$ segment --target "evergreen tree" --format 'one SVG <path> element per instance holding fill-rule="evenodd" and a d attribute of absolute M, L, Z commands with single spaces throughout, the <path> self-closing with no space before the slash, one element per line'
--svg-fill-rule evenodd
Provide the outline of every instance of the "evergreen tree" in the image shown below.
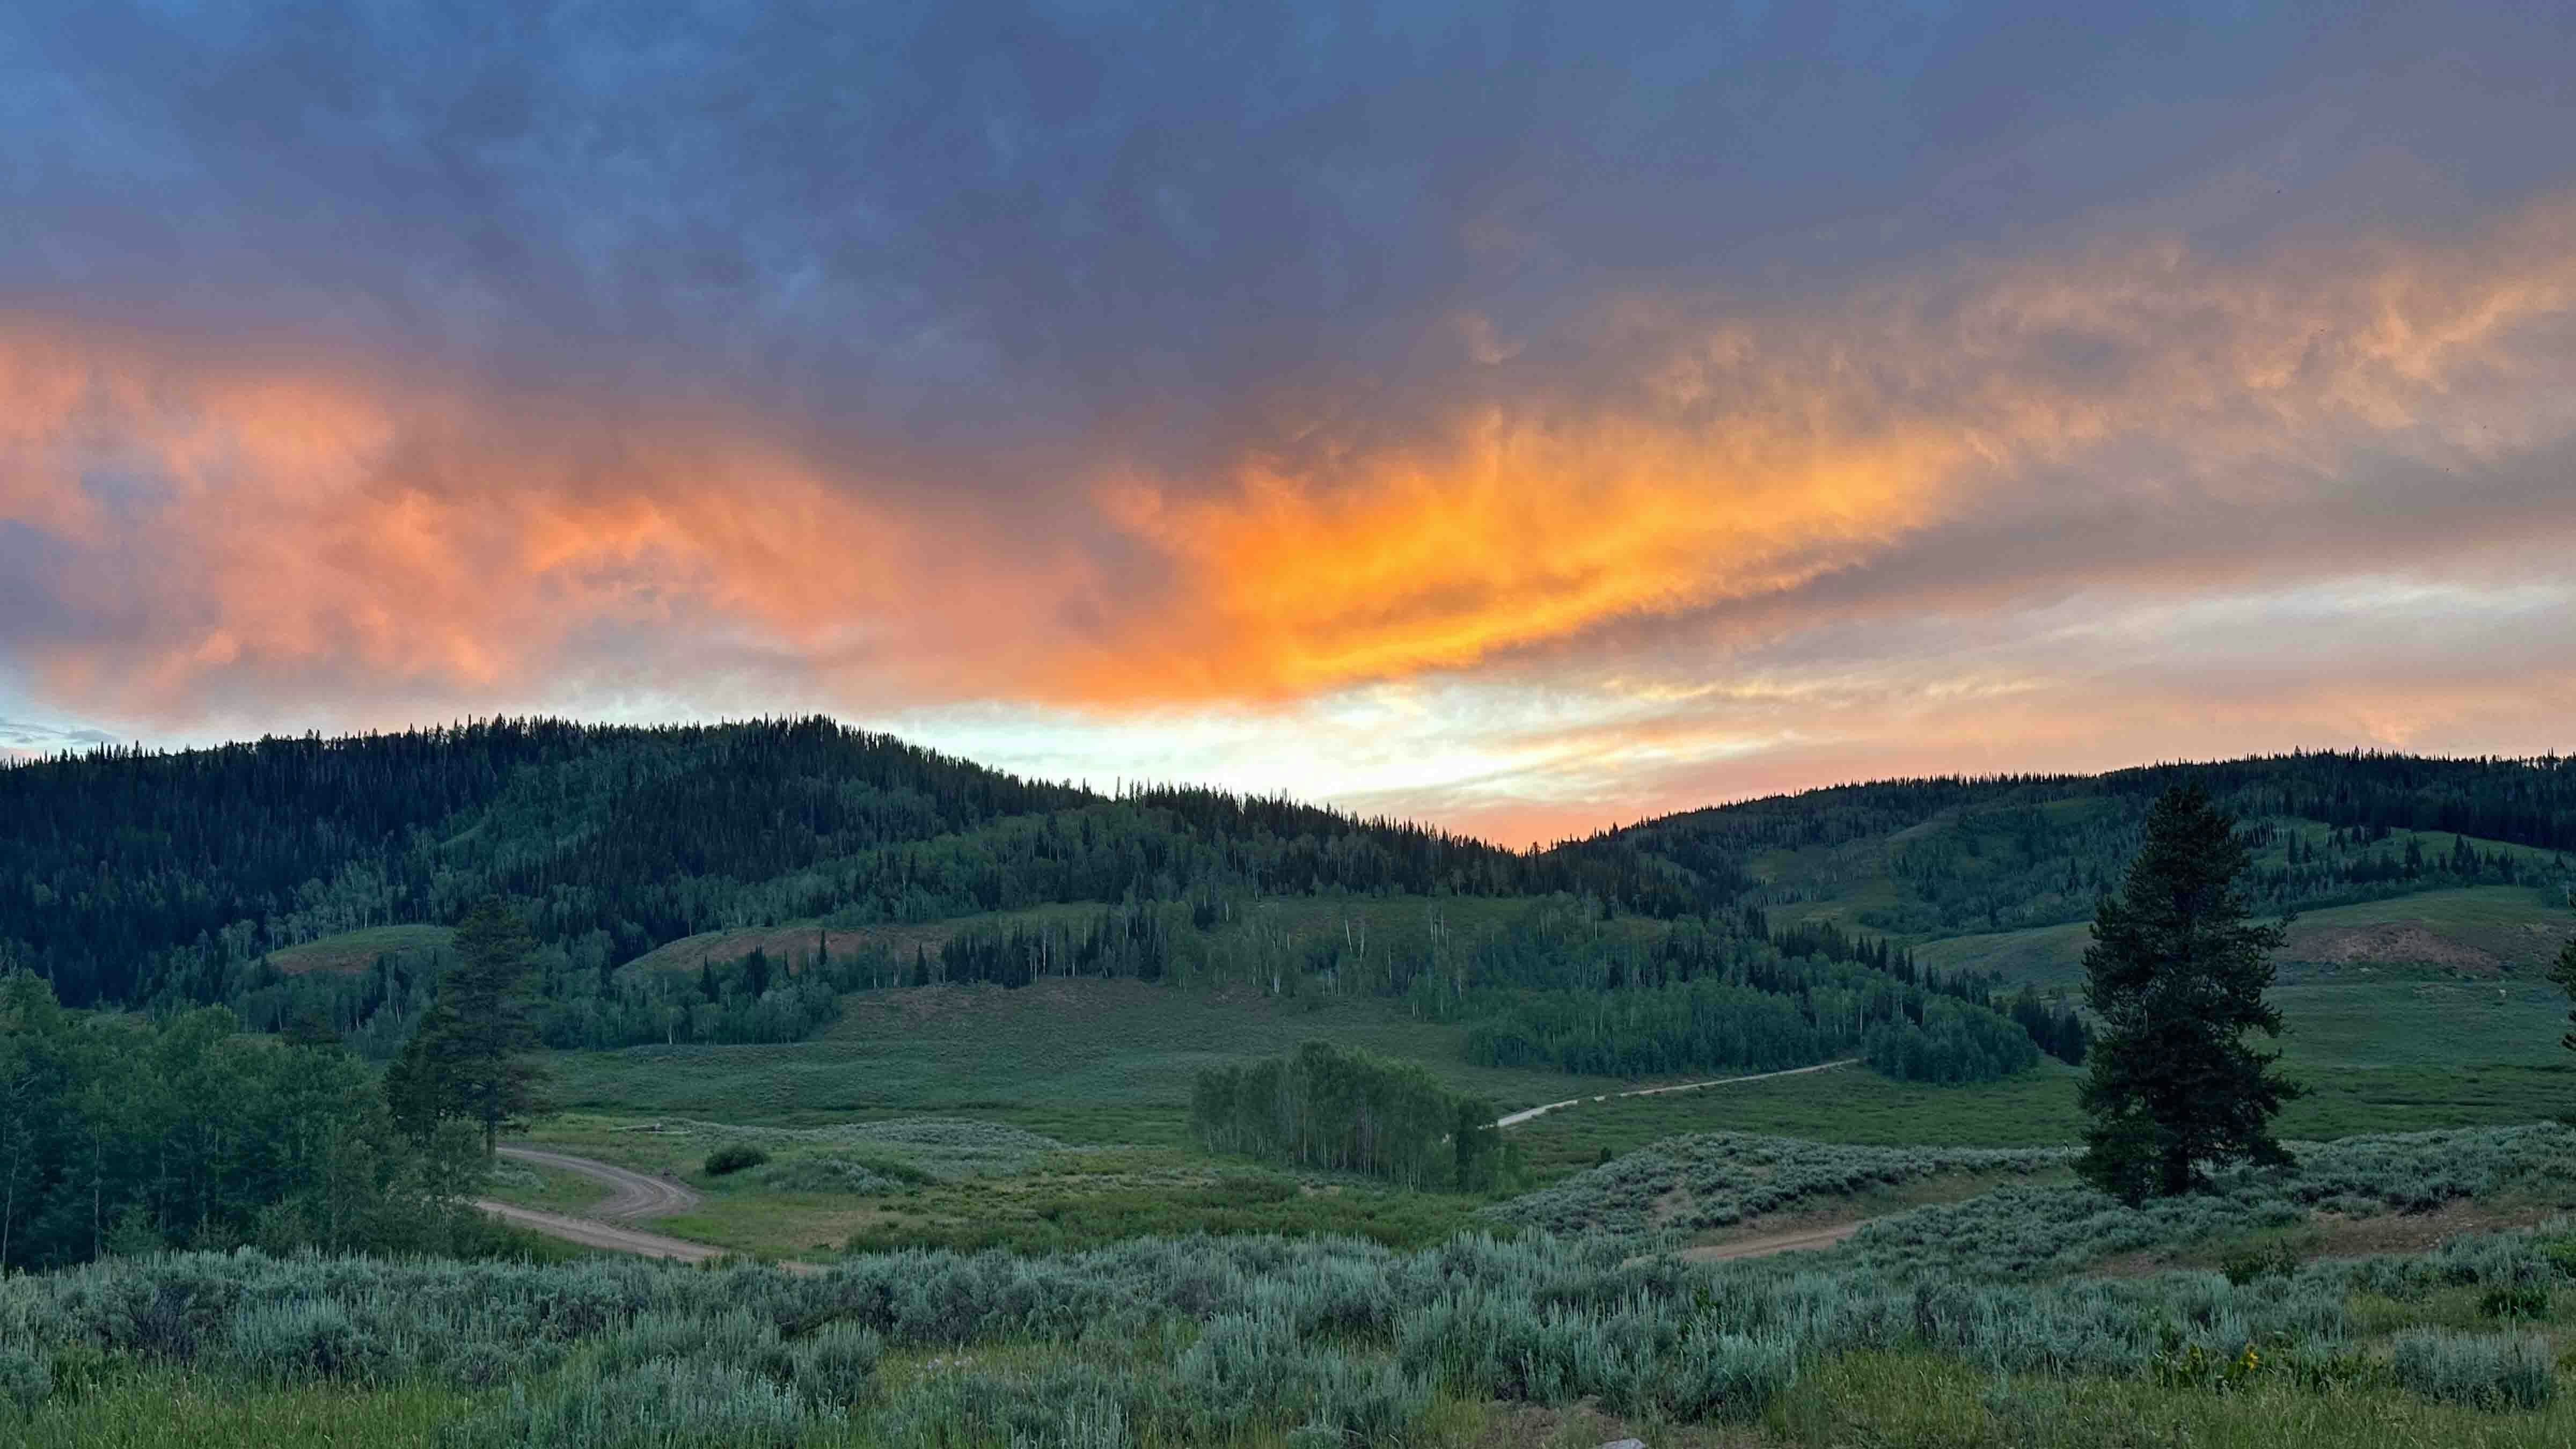
<path fill-rule="evenodd" d="M 2099 902 L 2087 964 L 2087 1001 L 2105 1024 L 2092 1046 L 2080 1103 L 2093 1119 L 2079 1170 L 2089 1181 L 2134 1203 L 2151 1193 L 2180 1194 L 2201 1183 L 2201 1164 L 2237 1160 L 2279 1164 L 2288 1157 L 2270 1131 L 2270 1118 L 2300 1090 L 2273 1070 L 2278 1054 L 2255 1051 L 2244 1039 L 2248 1031 L 2278 1036 L 2282 1017 L 2263 998 L 2274 974 L 2269 955 L 2286 937 L 2283 926 L 2253 926 L 2239 881 L 2251 863 L 2230 819 L 2195 785 L 2163 793 L 2149 813 L 2141 850 L 2129 867 L 2121 894 Z"/>
<path fill-rule="evenodd" d="M 443 1120 L 468 1120 L 481 1131 L 487 1156 L 495 1151 L 502 1128 L 519 1124 L 541 1109 L 541 1069 L 527 1056 L 540 1042 L 523 992 L 536 944 L 524 921 L 497 898 L 486 898 L 458 925 L 453 944 L 459 960 L 442 981 L 414 1036 L 385 1074 L 385 1090 L 394 1118 L 416 1138 L 426 1140 Z"/>

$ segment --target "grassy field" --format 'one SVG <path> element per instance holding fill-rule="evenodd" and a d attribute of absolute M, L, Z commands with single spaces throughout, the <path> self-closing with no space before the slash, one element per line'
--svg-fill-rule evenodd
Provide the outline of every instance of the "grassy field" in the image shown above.
<path fill-rule="evenodd" d="M 2294 1068 L 2454 1067 L 2468 1065 L 2548 1066 L 2569 1058 L 2559 1043 L 2569 1002 L 2563 992 L 2538 977 L 2466 979 L 2434 969 L 2365 967 L 2285 968 L 2269 996 L 2291 1028 L 2281 1042 L 2285 1063 Z"/>
<path fill-rule="evenodd" d="M 2345 969 L 2418 965 L 2449 966 L 2475 976 L 2535 974 L 2576 930 L 2576 918 L 2563 901 L 2532 887 L 2486 886 L 2429 892 L 2314 911 L 2297 917 L 2281 957 L 2286 967 L 2332 965 Z M 1914 948 L 1918 962 L 1946 971 L 1973 970 L 1999 973 L 2008 985 L 2080 985 L 2083 953 L 2090 943 L 2090 924 L 2078 922 L 2009 932 L 1968 935 L 1921 943 Z M 2440 836 L 2441 849 L 2449 849 L 2449 836 Z"/>
<path fill-rule="evenodd" d="M 1453 1230 L 1477 1205 L 1461 1198 L 1402 1203 L 1362 1184 L 1279 1176 L 1207 1157 L 1187 1134 L 1189 1083 L 1201 1067 L 1279 1054 L 1315 1037 L 1420 1061 L 1453 1086 L 1487 1095 L 1499 1109 L 1625 1090 L 1631 1082 L 1465 1065 L 1460 1028 L 1413 1021 L 1384 1001 L 1311 994 L 1299 999 L 1087 979 L 1011 991 L 984 986 L 863 992 L 849 998 L 846 1017 L 815 1041 L 777 1046 L 693 1046 L 555 1055 L 556 1095 L 571 1114 L 540 1129 L 538 1140 L 697 1183 L 709 1203 L 666 1230 L 764 1256 L 796 1256 L 844 1245 L 1078 1247 L 1144 1231 L 1343 1232 L 1408 1246 Z M 2287 965 L 2273 995 L 2289 1021 L 2284 1063 L 2308 1091 L 2280 1119 L 2284 1135 L 2314 1141 L 2359 1133 L 2528 1122 L 2576 1111 L 2576 1079 L 2557 1044 L 2563 998 L 2530 977 L 2471 978 L 2425 967 Z M 2058 1146 L 2078 1141 L 2077 1070 L 2052 1062 L 2004 1082 L 1961 1087 L 1898 1083 L 1857 1068 L 1653 1097 L 1580 1103 L 1511 1130 L 1531 1184 L 1545 1183 L 1669 1135 L 1726 1129 L 1870 1146 Z M 934 1181 L 856 1187 L 761 1172 L 710 1180 L 698 1168 L 715 1140 L 683 1120 L 745 1128 L 822 1129 L 930 1115 L 1044 1133 L 1064 1151 L 971 1181 L 933 1169 Z M 2450 892 L 2445 919 L 2494 921 L 2522 908 L 2483 892 Z M 531 1204 L 562 1207 L 577 1185 L 553 1184 Z"/>
<path fill-rule="evenodd" d="M 1463 1028 L 1412 1021 L 1386 1002 L 1327 995 L 1275 998 L 1242 991 L 1216 993 L 1122 981 L 1048 981 L 1019 991 L 979 985 L 860 993 L 847 998 L 844 1018 L 814 1040 L 784 1045 L 651 1047 L 549 1056 L 559 1101 L 566 1109 L 626 1116 L 676 1115 L 740 1123 L 800 1124 L 930 1113 L 1007 1121 L 1075 1143 L 1176 1146 L 1185 1143 L 1190 1082 L 1200 1068 L 1277 1055 L 1317 1037 L 1423 1062 L 1452 1087 L 1490 1097 L 1502 1110 L 1630 1084 L 1545 1071 L 1477 1068 L 1462 1061 Z"/>
<path fill-rule="evenodd" d="M 540 1124 L 531 1140 L 687 1181 L 708 1196 L 698 1212 L 656 1221 L 656 1229 L 769 1258 L 807 1256 L 845 1246 L 1072 1248 L 1153 1232 L 1342 1234 L 1405 1247 L 1436 1240 L 1470 1223 L 1482 1199 L 1396 1192 L 1323 1174 L 1283 1175 L 1206 1155 L 1187 1132 L 1190 1082 L 1201 1067 L 1280 1054 L 1316 1037 L 1423 1062 L 1451 1086 L 1490 1096 L 1498 1110 L 1628 1087 L 1627 1081 L 1468 1066 L 1461 1058 L 1462 1028 L 1414 1022 L 1385 1002 L 1315 995 L 1292 999 L 1088 979 L 1011 990 L 979 985 L 853 994 L 844 1019 L 815 1041 L 777 1046 L 699 1046 L 551 1055 L 561 1116 Z M 830 1134 L 928 1117 L 1043 1134 L 1061 1148 L 992 1172 L 955 1173 L 913 1151 L 892 1150 L 900 1168 L 929 1180 L 881 1182 L 781 1172 L 786 1158 L 849 1153 Z M 727 1135 L 711 1123 L 744 1130 L 782 1163 L 718 1179 L 701 1171 L 706 1153 Z M 543 1176 L 497 1193 L 533 1206 L 566 1207 L 564 1187 Z M 870 1146 L 862 1160 L 882 1165 L 888 1151 Z"/>
<path fill-rule="evenodd" d="M 272 953 L 268 959 L 279 971 L 291 974 L 313 971 L 358 971 L 372 966 L 378 955 L 446 945 L 453 932 L 446 926 L 410 924 L 370 928 L 333 935 Z"/>
<path fill-rule="evenodd" d="M 1744 1131 L 1872 1146 L 2052 1146 L 2078 1142 L 2083 1122 L 2074 1098 L 2081 1071 L 2053 1062 L 2001 1082 L 1959 1087 L 1895 1082 L 1857 1068 L 1791 1077 L 1707 1091 L 1581 1104 L 1510 1129 L 1538 1178 L 1544 1180 L 1665 1137 L 1687 1132 Z M 2285 1137 L 2318 1140 L 2363 1133 L 2528 1123 L 2576 1112 L 2576 1065 L 2546 1063 L 2382 1068 L 2305 1067 L 2292 1070 L 2309 1094 L 2285 1108 L 2278 1125 Z"/>

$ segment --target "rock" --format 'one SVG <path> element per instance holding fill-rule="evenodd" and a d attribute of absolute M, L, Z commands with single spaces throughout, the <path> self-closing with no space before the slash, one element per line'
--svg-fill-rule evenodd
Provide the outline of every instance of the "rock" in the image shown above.
<path fill-rule="evenodd" d="M 1635 1438 L 1629 1438 L 1604 1444 L 1599 1449 L 1648 1449 L 1643 1441 Z"/>

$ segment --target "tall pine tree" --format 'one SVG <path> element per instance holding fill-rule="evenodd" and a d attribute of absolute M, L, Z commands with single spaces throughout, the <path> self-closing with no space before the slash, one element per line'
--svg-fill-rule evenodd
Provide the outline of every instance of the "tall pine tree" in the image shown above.
<path fill-rule="evenodd" d="M 461 959 L 440 982 L 435 999 L 385 1077 L 387 1100 L 396 1121 L 417 1138 L 426 1139 L 441 1120 L 472 1121 L 481 1131 L 487 1155 L 495 1150 L 500 1132 L 542 1110 L 542 1072 L 529 1055 L 540 1043 L 524 993 L 535 942 L 525 922 L 496 897 L 480 902 L 456 928 L 453 944 Z"/>
<path fill-rule="evenodd" d="M 2203 1164 L 2233 1161 L 2286 1162 L 2288 1157 L 2271 1132 L 2270 1119 L 2300 1090 L 2274 1070 L 2278 1054 L 2257 1051 L 2244 1040 L 2249 1032 L 2278 1036 L 2282 1017 L 2263 998 L 2274 974 L 2269 955 L 2286 937 L 2282 926 L 2252 926 L 2240 881 L 2251 861 L 2230 820 L 2196 785 L 2166 791 L 2148 814 L 2142 848 L 2129 867 L 2120 895 L 2100 902 L 2086 959 L 2088 1003 L 2103 1021 L 2079 1100 L 2093 1119 L 2079 1170 L 2089 1181 L 2134 1203 L 2151 1194 L 2181 1194 L 2201 1184 Z"/>

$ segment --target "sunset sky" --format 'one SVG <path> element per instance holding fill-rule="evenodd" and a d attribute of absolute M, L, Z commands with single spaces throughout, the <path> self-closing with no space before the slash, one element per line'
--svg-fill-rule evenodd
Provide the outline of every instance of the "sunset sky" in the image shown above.
<path fill-rule="evenodd" d="M 1428 818 L 1518 844 L 1722 799 L 1893 773 L 2091 768 L 2312 746 L 2523 754 L 2576 745 L 2576 5 L 2074 6 L 1118 4 L 202 6 L 23 0 L 0 12 L 0 751 L 382 727 L 513 712 L 649 722 L 821 711 L 1047 778 L 1201 780 Z"/>

